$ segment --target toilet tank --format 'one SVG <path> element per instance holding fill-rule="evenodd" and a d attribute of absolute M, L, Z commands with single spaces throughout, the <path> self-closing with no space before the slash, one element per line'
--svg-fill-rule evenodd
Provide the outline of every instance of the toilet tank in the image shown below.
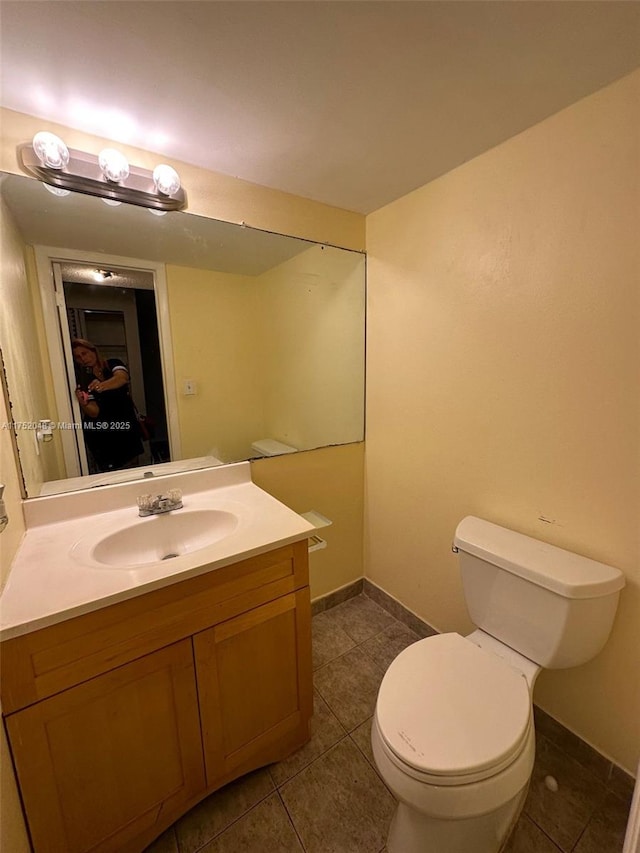
<path fill-rule="evenodd" d="M 617 569 L 469 515 L 458 524 L 454 539 L 454 547 L 457 551 L 466 601 L 473 622 L 481 629 L 544 668 L 565 668 L 580 665 L 595 656 L 606 643 L 614 621 L 620 591 L 625 583 L 623 574 Z"/>

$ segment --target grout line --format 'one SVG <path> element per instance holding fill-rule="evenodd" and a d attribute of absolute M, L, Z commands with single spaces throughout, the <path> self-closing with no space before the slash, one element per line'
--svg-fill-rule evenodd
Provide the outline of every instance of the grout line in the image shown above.
<path fill-rule="evenodd" d="M 579 844 L 583 836 L 584 836 L 589 825 L 590 824 L 592 815 L 590 815 L 589 819 L 588 819 L 579 835 L 571 849 L 573 851 L 575 851 Z"/>
<path fill-rule="evenodd" d="M 567 853 L 563 849 L 533 818 L 529 815 L 526 815 L 539 830 L 553 845 L 557 849 L 558 853 Z"/>
<path fill-rule="evenodd" d="M 221 830 L 215 833 L 201 845 L 195 849 L 192 853 L 199 853 L 213 841 L 221 836 L 225 833 L 273 794 L 277 793 L 277 789 L 269 772 L 269 776 L 274 788 L 239 815 Z M 221 791 L 223 791 L 236 780 L 234 780 L 226 785 L 209 795 L 210 797 Z M 259 768 L 255 771 L 249 771 L 252 773 L 258 772 L 263 769 L 268 770 L 268 765 L 263 768 Z M 246 774 L 238 779 L 245 779 L 251 774 Z M 180 847 L 178 842 L 178 848 Z"/>
<path fill-rule="evenodd" d="M 344 732 L 335 742 L 325 749 L 318 755 L 306 764 L 285 780 L 279 784 L 275 783 L 274 779 L 275 790 L 280 792 L 280 789 L 286 786 L 312 765 L 319 759 L 326 755 L 329 751 L 340 744 L 345 738 L 349 737 L 349 733 L 344 728 L 344 727 L 336 717 L 337 720 Z M 333 717 L 336 714 L 332 711 Z M 327 705 L 326 700 L 323 699 Z"/>
<path fill-rule="evenodd" d="M 276 793 L 279 799 L 296 836 L 298 839 L 301 848 L 304 853 L 307 853 L 307 848 L 306 848 L 293 820 L 293 818 L 288 809 L 283 799 L 279 789 L 276 789 Z"/>

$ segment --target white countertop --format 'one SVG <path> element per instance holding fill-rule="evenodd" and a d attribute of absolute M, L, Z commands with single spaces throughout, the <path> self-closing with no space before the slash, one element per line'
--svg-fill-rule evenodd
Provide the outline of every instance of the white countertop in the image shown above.
<path fill-rule="evenodd" d="M 27 532 L 13 562 L 10 575 L 0 600 L 0 642 L 101 608 L 308 537 L 314 526 L 251 482 L 249 462 L 229 466 L 163 477 L 141 483 L 130 483 L 36 500 L 26 505 Z M 225 537 L 201 549 L 160 562 L 132 569 L 108 567 L 85 558 L 87 549 L 77 543 L 96 540 L 138 521 L 136 496 L 147 491 L 165 491 L 171 488 L 182 488 L 184 511 L 212 509 L 234 513 L 238 518 L 238 526 Z"/>
<path fill-rule="evenodd" d="M 97 486 L 110 485 L 128 482 L 135 480 L 140 481 L 150 474 L 156 477 L 169 474 L 224 465 L 222 461 L 212 456 L 205 456 L 184 460 L 179 460 L 174 462 L 156 463 L 136 468 L 124 469 L 107 473 L 87 475 L 47 482 L 42 485 L 39 497 L 48 496 L 75 491 L 85 490 Z"/>

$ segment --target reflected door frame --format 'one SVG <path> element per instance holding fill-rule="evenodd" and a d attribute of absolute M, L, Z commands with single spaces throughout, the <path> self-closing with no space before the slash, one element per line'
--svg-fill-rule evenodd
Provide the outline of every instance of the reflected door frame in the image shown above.
<path fill-rule="evenodd" d="M 162 371 L 171 459 L 182 458 L 176 386 L 165 265 L 148 261 L 107 254 L 35 245 L 34 250 L 37 275 L 43 313 L 44 328 L 52 373 L 53 387 L 57 410 L 57 421 L 65 423 L 82 423 L 78 403 L 69 392 L 67 359 L 70 355 L 70 340 L 66 314 L 66 304 L 63 291 L 54 276 L 54 263 L 75 263 L 94 264 L 100 268 L 119 268 L 144 271 L 153 275 Z M 80 455 L 84 453 L 83 442 L 76 441 L 75 429 L 61 429 L 60 433 L 67 478 L 81 476 L 85 473 L 81 468 Z"/>

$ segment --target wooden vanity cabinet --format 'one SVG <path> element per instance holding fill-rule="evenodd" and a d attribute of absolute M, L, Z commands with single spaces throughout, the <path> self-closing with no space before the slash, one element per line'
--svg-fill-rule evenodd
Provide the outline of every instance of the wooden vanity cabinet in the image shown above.
<path fill-rule="evenodd" d="M 204 779 L 195 675 L 190 641 L 184 640 L 67 690 L 8 717 L 7 728 L 20 779 L 22 796 L 35 851 L 102 851 L 121 849 L 144 831 L 153 827 L 159 808 L 180 811 L 204 788 Z"/>
<path fill-rule="evenodd" d="M 199 693 L 206 775 L 209 785 L 240 775 L 256 753 L 262 753 L 267 764 L 280 743 L 291 741 L 297 743 L 306 724 L 306 709 L 300 701 L 298 680 L 301 660 L 305 655 L 305 633 L 298 622 L 305 609 L 301 591 L 280 598 L 198 634 L 193 638 Z"/>
<path fill-rule="evenodd" d="M 168 826 L 209 793 L 250 770 L 285 757 L 309 738 L 308 725 L 312 710 L 312 677 L 307 544 L 305 540 L 8 641 L 1 644 L 3 713 L 34 853 L 138 853 Z"/>

